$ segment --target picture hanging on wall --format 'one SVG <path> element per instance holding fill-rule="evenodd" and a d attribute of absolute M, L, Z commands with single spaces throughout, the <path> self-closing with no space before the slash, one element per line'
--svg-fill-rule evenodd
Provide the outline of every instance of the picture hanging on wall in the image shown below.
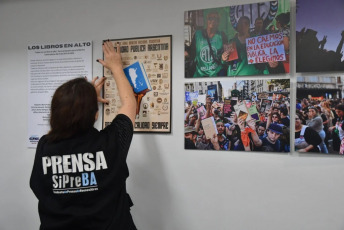
<path fill-rule="evenodd" d="M 163 36 L 147 37 L 121 39 L 116 39 L 110 40 L 114 45 L 119 42 L 125 74 L 134 90 L 135 95 L 137 102 L 136 116 L 134 128 L 134 132 L 145 133 L 171 133 L 171 113 L 172 99 L 171 95 L 172 79 L 172 35 Z M 103 118 L 103 127 L 107 127 L 118 113 L 121 104 L 116 84 L 109 69 L 103 68 L 105 78 L 107 78 L 104 85 L 104 97 L 110 101 L 109 105 L 104 105 Z"/>
<path fill-rule="evenodd" d="M 297 96 L 295 122 L 295 150 L 299 152 L 314 152 L 326 154 L 344 154 L 344 141 L 342 142 L 344 138 L 344 115 L 343 92 L 343 88 L 344 76 L 299 76 L 297 79 Z"/>
<path fill-rule="evenodd" d="M 344 0 L 338 0 L 316 1 L 310 0 L 297 0 L 296 5 L 296 72 L 319 72 L 340 71 L 344 71 L 343 42 L 344 44 Z"/>
<path fill-rule="evenodd" d="M 277 1 L 272 1 L 199 10 L 186 11 L 184 15 L 185 65 L 185 78 L 201 77 L 230 76 L 264 75 L 269 74 L 289 73 L 289 49 L 290 27 L 290 4 L 289 0 L 281 0 Z"/>
<path fill-rule="evenodd" d="M 213 150 L 236 151 L 290 152 L 290 121 L 289 117 L 290 105 L 290 79 L 234 80 L 227 79 L 219 81 L 189 82 L 185 83 L 184 128 L 184 139 L 185 149 Z"/>

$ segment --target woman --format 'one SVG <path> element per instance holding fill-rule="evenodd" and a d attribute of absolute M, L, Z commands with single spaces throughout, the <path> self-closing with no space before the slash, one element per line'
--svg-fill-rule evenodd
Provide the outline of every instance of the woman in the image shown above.
<path fill-rule="evenodd" d="M 271 123 L 277 124 L 281 126 L 284 125 L 280 123 L 281 121 L 281 117 L 279 113 L 278 112 L 274 112 L 273 114 L 272 112 L 271 118 L 272 122 Z"/>
<path fill-rule="evenodd" d="M 198 115 L 198 118 L 195 124 L 195 130 L 197 133 L 197 141 L 195 145 L 197 149 L 201 149 L 203 150 L 207 149 L 211 149 L 210 139 L 206 139 L 206 137 L 204 129 L 201 123 L 202 117 L 200 111 L 197 111 Z"/>
<path fill-rule="evenodd" d="M 322 111 L 326 116 L 328 120 L 327 125 L 328 127 L 332 126 L 332 122 L 334 118 L 334 115 L 331 109 L 330 104 L 328 101 L 322 101 L 320 104 Z"/>
<path fill-rule="evenodd" d="M 276 124 L 282 127 L 284 126 L 284 125 L 280 123 L 281 119 L 281 117 L 279 113 L 277 112 L 273 112 L 274 108 L 275 107 L 271 107 L 269 111 L 267 113 L 267 118 L 266 129 L 268 129 L 269 125 L 272 124 Z"/>
<path fill-rule="evenodd" d="M 249 120 L 246 125 L 247 125 L 245 128 L 245 123 L 246 123 L 242 118 L 238 118 L 238 125 L 240 129 L 241 133 L 241 139 L 245 151 L 252 151 L 255 147 L 256 143 L 259 142 L 259 138 L 255 130 L 256 128 L 256 124 L 254 119 Z"/>
<path fill-rule="evenodd" d="M 222 61 L 230 63 L 229 64 L 227 75 L 231 76 L 254 75 L 269 74 L 266 65 L 261 65 L 249 64 L 247 60 L 246 39 L 250 37 L 250 20 L 247 16 L 243 16 L 239 18 L 238 23 L 236 29 L 239 32 L 235 36 L 230 42 L 230 44 L 235 44 L 236 51 L 239 59 L 228 62 L 229 57 L 235 50 L 226 50 L 222 55 Z"/>
<path fill-rule="evenodd" d="M 303 125 L 298 114 L 296 114 L 295 117 L 295 150 L 299 152 L 319 152 L 318 146 L 322 141 L 318 133 L 312 129 L 305 125 Z"/>
<path fill-rule="evenodd" d="M 328 130 L 330 126 L 331 122 L 332 124 L 332 119 L 330 114 L 331 110 L 329 111 L 324 107 L 316 106 L 316 107 L 318 110 L 323 121 L 323 129 L 325 133 L 325 139 L 324 141 L 327 147 L 329 144 L 328 140 L 330 139 L 330 132 Z M 321 104 L 323 103 L 322 101 Z"/>
<path fill-rule="evenodd" d="M 126 179 L 129 174 L 127 167 L 126 160 L 132 137 L 136 110 L 136 103 L 132 88 L 124 75 L 119 44 L 116 51 L 110 41 L 103 43 L 103 49 L 105 60 L 96 60 L 112 72 L 117 85 L 119 94 L 122 104 L 119 113 L 110 125 L 100 132 L 93 127 L 94 123 L 98 117 L 98 106 L 97 101 L 106 102 L 100 95 L 100 91 L 104 83 L 105 77 L 97 82 L 93 81 L 94 86 L 82 78 L 72 80 L 60 86 L 56 91 L 52 99 L 50 120 L 51 130 L 41 138 L 38 144 L 33 168 L 30 181 L 30 186 L 39 201 L 39 212 L 41 223 L 40 230 L 61 229 L 115 229 L 132 230 L 136 229 L 130 213 L 130 207 L 133 205 L 129 196 L 126 191 Z"/>
<path fill-rule="evenodd" d="M 226 136 L 226 126 L 225 128 L 224 123 L 222 120 L 218 120 L 217 122 L 216 120 L 216 126 L 218 134 L 214 134 L 214 136 L 215 137 L 211 138 L 211 148 L 215 150 L 230 150 L 231 144 L 229 140 Z"/>
<path fill-rule="evenodd" d="M 227 43 L 227 38 L 225 34 L 219 30 L 220 20 L 220 14 L 216 11 L 210 11 L 207 15 L 206 28 L 196 31 L 191 42 L 190 47 L 187 47 L 184 54 L 187 61 L 188 59 L 193 66 L 189 66 L 186 76 L 191 77 L 197 77 L 220 76 L 225 76 L 226 73 L 221 62 L 221 55 L 223 51 L 223 45 Z"/>
<path fill-rule="evenodd" d="M 339 151 L 339 154 L 344 154 L 344 104 L 337 104 L 335 108 L 335 112 L 336 116 L 337 116 L 335 125 L 329 128 L 329 131 L 331 131 L 333 135 L 333 150 L 335 151 Z"/>
<path fill-rule="evenodd" d="M 326 135 L 324 130 L 323 129 L 323 120 L 319 115 L 318 109 L 316 107 L 312 106 L 308 108 L 308 116 L 309 120 L 305 121 L 307 125 L 318 133 L 322 140 L 322 141 L 319 145 L 320 149 L 322 153 L 328 153 L 328 150 L 326 145 L 324 142 Z"/>

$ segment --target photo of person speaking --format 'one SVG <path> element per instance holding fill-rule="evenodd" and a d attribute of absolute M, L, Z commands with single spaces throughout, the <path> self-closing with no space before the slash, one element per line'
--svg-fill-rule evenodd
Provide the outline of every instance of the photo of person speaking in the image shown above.
<path fill-rule="evenodd" d="M 289 43 L 290 31 L 289 27 L 290 21 L 290 5 L 289 1 L 283 0 L 271 1 L 241 5 L 190 11 L 186 11 L 184 15 L 185 65 L 185 77 L 188 78 L 228 76 L 238 76 L 261 75 L 285 73 L 289 73 Z"/>
<path fill-rule="evenodd" d="M 221 81 L 191 82 L 185 83 L 184 121 L 185 141 L 185 149 L 213 150 L 234 151 L 253 151 L 276 152 L 290 152 L 290 80 L 271 79 L 269 80 L 243 80 L 237 81 L 228 79 Z"/>

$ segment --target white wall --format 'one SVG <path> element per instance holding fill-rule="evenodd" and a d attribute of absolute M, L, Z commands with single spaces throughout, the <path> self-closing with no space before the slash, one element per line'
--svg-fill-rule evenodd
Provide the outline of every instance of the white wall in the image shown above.
<path fill-rule="evenodd" d="M 34 43 L 63 42 L 85 40 L 94 40 L 93 59 L 93 75 L 102 75 L 102 68 L 95 60 L 102 57 L 101 42 L 104 39 L 136 37 L 173 34 L 173 94 L 172 133 L 167 135 L 147 134 L 135 134 L 128 158 L 131 175 L 128 181 L 128 189 L 135 203 L 132 214 L 137 225 L 141 230 L 225 230 L 229 229 L 242 230 L 254 229 L 261 230 L 319 229 L 344 230 L 343 208 L 344 204 L 344 159 L 332 156 L 301 156 L 295 153 L 289 155 L 258 153 L 201 151 L 185 151 L 183 144 L 183 97 L 184 93 L 183 50 L 183 11 L 188 10 L 256 2 L 248 0 L 139 0 L 0 0 L 0 101 L 1 105 L 0 122 L 1 126 L 0 145 L 0 230 L 39 229 L 39 220 L 37 210 L 37 201 L 29 187 L 29 181 L 35 150 L 26 148 L 27 118 L 28 73 L 27 62 L 27 45 Z M 292 43 L 292 57 L 295 56 L 295 47 Z M 295 11 L 295 0 L 292 0 L 292 10 Z M 295 88 L 295 73 L 291 78 Z M 292 13 L 292 22 L 295 23 L 295 13 Z M 290 71 L 295 72 L 295 62 Z"/>

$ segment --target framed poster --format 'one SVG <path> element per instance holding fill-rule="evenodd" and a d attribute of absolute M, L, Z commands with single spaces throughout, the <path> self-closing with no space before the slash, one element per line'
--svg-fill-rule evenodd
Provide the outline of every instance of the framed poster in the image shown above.
<path fill-rule="evenodd" d="M 148 90 L 144 90 L 135 94 L 137 101 L 137 111 L 134 129 L 136 133 L 171 133 L 171 111 L 172 101 L 171 92 L 172 82 L 172 35 L 165 35 L 163 36 L 145 37 L 121 39 L 114 39 L 110 40 L 114 45 L 119 42 L 121 52 L 124 70 L 130 72 L 129 66 L 137 64 L 147 76 L 147 85 L 151 85 Z M 120 99 L 117 90 L 116 84 L 109 70 L 104 68 L 104 75 L 107 79 L 104 85 L 104 97 L 110 101 L 108 105 L 104 105 L 103 110 L 103 127 L 106 127 L 116 116 L 121 105 Z M 135 85 L 136 78 L 131 78 L 130 82 Z M 132 70 L 135 71 L 137 67 Z"/>
<path fill-rule="evenodd" d="M 319 72 L 342 71 L 344 70 L 344 59 L 343 55 L 344 33 L 343 29 L 344 27 L 344 0 L 338 0 L 316 1 L 310 0 L 298 0 L 296 3 L 297 10 L 296 15 L 296 72 Z"/>
<path fill-rule="evenodd" d="M 185 149 L 236 151 L 290 152 L 290 83 L 290 79 L 273 79 L 243 80 L 226 79 L 219 81 L 185 82 L 185 88 L 184 127 L 184 143 Z M 198 99 L 193 99 L 187 96 L 197 91 Z M 214 98 L 214 89 L 218 96 Z M 206 100 L 200 99 L 205 96 Z"/>
<path fill-rule="evenodd" d="M 285 73 L 289 73 L 289 49 L 290 27 L 290 4 L 289 0 L 278 0 L 216 8 L 188 11 L 184 13 L 185 67 L 185 77 L 188 78 L 226 76 L 238 76 L 261 75 Z"/>

